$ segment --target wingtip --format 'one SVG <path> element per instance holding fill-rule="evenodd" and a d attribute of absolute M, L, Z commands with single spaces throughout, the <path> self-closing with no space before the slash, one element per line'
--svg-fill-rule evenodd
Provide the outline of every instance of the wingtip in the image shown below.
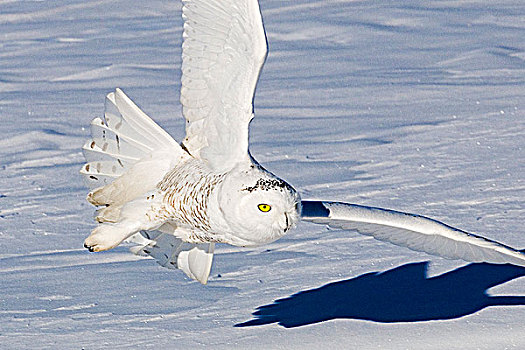
<path fill-rule="evenodd" d="M 129 99 L 122 89 L 117 87 L 115 90 L 107 94 L 106 97 L 108 99 L 114 104 L 116 105 L 117 98 L 118 99 Z"/>

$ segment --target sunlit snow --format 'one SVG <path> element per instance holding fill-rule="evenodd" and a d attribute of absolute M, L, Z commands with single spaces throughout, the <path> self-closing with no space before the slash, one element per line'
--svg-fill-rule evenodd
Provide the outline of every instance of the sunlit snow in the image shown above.
<path fill-rule="evenodd" d="M 83 162 L 81 148 L 89 134 L 89 121 L 103 113 L 105 94 L 119 87 L 178 141 L 183 138 L 184 126 L 179 101 L 182 25 L 179 0 L 0 1 L 0 349 L 187 349 L 194 348 L 245 349 L 320 349 L 525 349 L 525 268 L 464 263 L 441 259 L 380 242 L 364 236 L 305 223 L 277 242 L 251 250 L 218 244 L 212 272 L 207 287 L 189 279 L 181 272 L 162 268 L 151 259 L 136 257 L 124 245 L 106 253 L 91 254 L 81 244 L 94 226 L 93 209 L 84 199 L 87 191 L 78 172 Z M 422 214 L 521 249 L 525 248 L 523 224 L 525 190 L 525 7 L 521 1 L 380 1 L 260 0 L 269 46 L 269 54 L 255 96 L 255 117 L 251 127 L 251 152 L 264 166 L 295 185 L 305 199 L 331 199 Z"/>

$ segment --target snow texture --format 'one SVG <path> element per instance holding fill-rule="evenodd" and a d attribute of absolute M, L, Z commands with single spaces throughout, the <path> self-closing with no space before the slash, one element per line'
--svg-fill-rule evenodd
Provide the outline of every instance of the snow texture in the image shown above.
<path fill-rule="evenodd" d="M 329 347 L 333 349 L 524 349 L 525 340 L 525 269 L 506 265 L 468 264 L 428 256 L 352 233 L 304 223 L 286 237 L 266 246 L 248 250 L 219 244 L 208 286 L 191 281 L 179 271 L 164 269 L 151 259 L 134 256 L 125 246 L 101 254 L 89 254 L 81 244 L 94 226 L 93 209 L 84 199 L 87 192 L 78 173 L 83 161 L 81 147 L 88 137 L 91 118 L 103 115 L 104 95 L 119 86 L 178 141 L 185 135 L 179 100 L 182 29 L 181 3 L 173 0 L 151 1 L 100 0 L 14 1 L 0 1 L 0 255 L 0 348 L 5 349 L 119 349 L 152 348 L 285 349 Z M 255 98 L 255 117 L 251 126 L 251 152 L 265 167 L 295 185 L 304 198 L 337 200 L 422 214 L 521 249 L 525 248 L 523 225 L 525 189 L 524 153 L 525 141 L 525 7 L 521 1 L 380 1 L 260 0 L 270 49 Z"/>

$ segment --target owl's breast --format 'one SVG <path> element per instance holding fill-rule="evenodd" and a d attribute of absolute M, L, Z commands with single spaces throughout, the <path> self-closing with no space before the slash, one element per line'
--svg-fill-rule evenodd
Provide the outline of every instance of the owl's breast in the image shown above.
<path fill-rule="evenodd" d="M 192 240 L 213 241 L 208 208 L 211 194 L 222 181 L 224 175 L 219 175 L 206 171 L 206 168 L 200 164 L 199 160 L 191 159 L 177 166 L 168 172 L 158 184 L 157 189 L 163 197 L 163 206 L 162 210 L 167 220 L 174 221 L 176 225 L 190 229 L 194 234 Z"/>

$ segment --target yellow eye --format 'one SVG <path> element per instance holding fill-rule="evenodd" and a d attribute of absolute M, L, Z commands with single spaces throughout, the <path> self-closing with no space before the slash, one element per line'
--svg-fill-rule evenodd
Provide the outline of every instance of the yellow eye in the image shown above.
<path fill-rule="evenodd" d="M 269 212 L 271 210 L 271 206 L 267 204 L 259 204 L 258 207 L 259 210 L 263 212 Z"/>

